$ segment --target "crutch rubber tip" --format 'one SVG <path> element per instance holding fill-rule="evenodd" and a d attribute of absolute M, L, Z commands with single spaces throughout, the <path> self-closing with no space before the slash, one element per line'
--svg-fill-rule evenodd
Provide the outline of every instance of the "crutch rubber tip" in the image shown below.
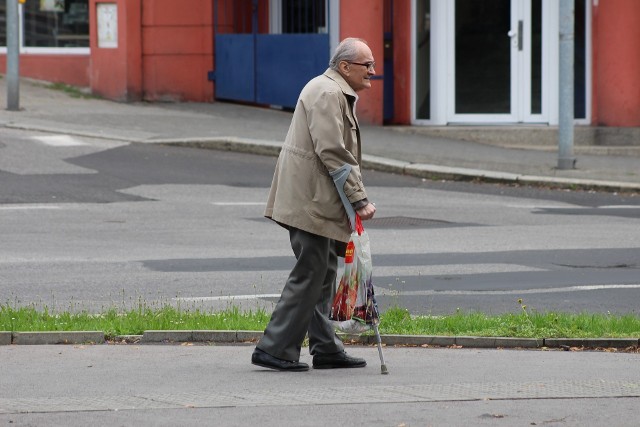
<path fill-rule="evenodd" d="M 381 374 L 383 375 L 387 375 L 389 373 L 385 364 L 384 364 L 382 365 L 381 366 Z"/>

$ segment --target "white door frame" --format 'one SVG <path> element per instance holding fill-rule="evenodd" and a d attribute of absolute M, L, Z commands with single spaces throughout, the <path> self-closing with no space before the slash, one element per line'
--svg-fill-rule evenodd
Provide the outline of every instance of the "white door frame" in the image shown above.
<path fill-rule="evenodd" d="M 514 113 L 504 114 L 456 114 L 455 109 L 455 100 L 456 66 L 455 61 L 456 45 L 455 34 L 456 30 L 455 25 L 455 1 L 452 1 L 447 9 L 446 23 L 447 23 L 446 45 L 447 83 L 447 90 L 450 100 L 446 114 L 448 122 L 460 124 L 493 122 L 494 123 L 510 123 L 515 121 Z M 510 101 L 512 113 L 514 108 L 516 74 L 516 55 L 514 55 L 514 47 L 511 43 L 510 53 L 511 60 L 510 63 L 511 72 Z M 512 6 L 510 19 L 511 23 L 511 31 L 514 31 L 514 17 L 517 13 Z M 512 40 L 518 39 L 515 35 Z M 509 0 L 512 4 L 515 0 Z M 510 36 L 504 34 L 505 38 Z"/>
<path fill-rule="evenodd" d="M 507 123 L 511 124 L 520 123 L 558 125 L 558 96 L 559 12 L 557 0 L 542 0 L 542 94 L 540 114 L 530 114 L 531 77 L 530 79 L 531 59 L 530 49 L 531 43 L 530 19 L 520 18 L 514 21 L 513 17 L 523 16 L 520 12 L 512 11 L 512 28 L 517 28 L 517 20 L 523 19 L 524 23 L 524 42 L 529 52 L 525 59 L 512 66 L 512 74 L 519 73 L 512 81 L 512 102 L 514 97 L 520 101 L 513 104 L 512 115 L 454 115 L 454 89 L 455 79 L 453 58 L 454 54 L 454 42 L 453 38 L 455 18 L 454 2 L 450 0 L 431 0 L 431 44 L 430 119 L 416 119 L 416 79 L 420 77 L 415 75 L 416 65 L 416 0 L 412 3 L 412 62 L 411 111 L 412 123 L 418 125 L 446 125 L 450 123 L 500 124 Z M 592 17 L 590 0 L 584 0 L 586 4 L 586 91 L 585 95 L 586 109 L 586 118 L 576 120 L 576 124 L 589 124 L 591 119 L 591 21 Z M 530 11 L 530 0 L 515 1 L 516 7 L 524 7 Z M 515 83 L 518 79 L 522 81 L 521 86 Z"/>
<path fill-rule="evenodd" d="M 511 31 L 503 36 L 511 38 L 510 49 L 511 76 L 510 97 L 511 112 L 503 114 L 456 114 L 455 109 L 455 51 L 455 2 L 450 2 L 450 6 L 447 10 L 447 55 L 448 76 L 450 76 L 447 82 L 448 90 L 451 100 L 448 104 L 447 116 L 448 122 L 455 123 L 519 123 L 527 121 L 534 121 L 540 123 L 544 120 L 546 109 L 543 101 L 541 115 L 529 115 L 531 102 L 531 0 L 511 0 Z M 542 90 L 544 99 L 547 88 L 543 79 Z M 522 51 L 518 46 L 518 39 L 521 35 L 522 39 Z M 520 20 L 522 24 L 522 35 L 518 34 Z M 545 54 L 545 43 L 543 43 L 542 52 L 542 58 Z M 543 27 L 543 41 L 545 33 Z"/>

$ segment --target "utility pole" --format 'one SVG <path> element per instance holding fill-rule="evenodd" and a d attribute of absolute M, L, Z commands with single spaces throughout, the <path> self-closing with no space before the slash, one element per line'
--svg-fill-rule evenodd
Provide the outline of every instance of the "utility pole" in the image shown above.
<path fill-rule="evenodd" d="M 6 75 L 7 83 L 7 109 L 11 111 L 15 111 L 19 110 L 19 23 L 18 0 L 6 0 L 6 27 L 7 57 L 6 55 L 7 67 Z"/>
<path fill-rule="evenodd" d="M 560 14 L 559 45 L 559 120 L 558 141 L 559 145 L 558 154 L 558 169 L 574 169 L 576 161 L 573 149 L 574 137 L 574 23 L 575 17 L 574 0 L 560 0 L 559 4 Z"/>

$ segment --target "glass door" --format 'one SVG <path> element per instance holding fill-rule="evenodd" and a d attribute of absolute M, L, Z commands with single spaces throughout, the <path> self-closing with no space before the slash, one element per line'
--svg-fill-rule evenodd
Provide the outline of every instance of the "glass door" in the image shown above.
<path fill-rule="evenodd" d="M 448 54 L 449 85 L 448 122 L 467 123 L 498 123 L 543 122 L 543 74 L 542 0 L 455 0 L 453 7 L 449 9 Z"/>

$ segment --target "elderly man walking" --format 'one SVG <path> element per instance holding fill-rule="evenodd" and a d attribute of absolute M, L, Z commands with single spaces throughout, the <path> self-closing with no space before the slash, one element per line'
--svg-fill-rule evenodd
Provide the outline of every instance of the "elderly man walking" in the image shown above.
<path fill-rule="evenodd" d="M 344 193 L 355 210 L 363 220 L 372 218 L 375 212 L 375 204 L 369 203 L 360 173 L 361 153 L 361 137 L 356 115 L 357 92 L 371 87 L 375 64 L 372 52 L 364 40 L 349 37 L 340 43 L 330 61 L 330 68 L 307 84 L 300 94 L 286 139 L 277 162 L 264 216 L 288 229 L 292 248 L 297 261 L 289 276 L 269 323 L 252 356 L 252 363 L 262 367 L 283 371 L 308 371 L 309 365 L 299 361 L 302 343 L 307 333 L 314 369 L 366 367 L 366 360 L 347 355 L 328 318 L 337 275 L 337 257 L 344 254 L 351 232 L 345 209 L 330 173 L 346 165 L 351 167 L 344 188 Z"/>

